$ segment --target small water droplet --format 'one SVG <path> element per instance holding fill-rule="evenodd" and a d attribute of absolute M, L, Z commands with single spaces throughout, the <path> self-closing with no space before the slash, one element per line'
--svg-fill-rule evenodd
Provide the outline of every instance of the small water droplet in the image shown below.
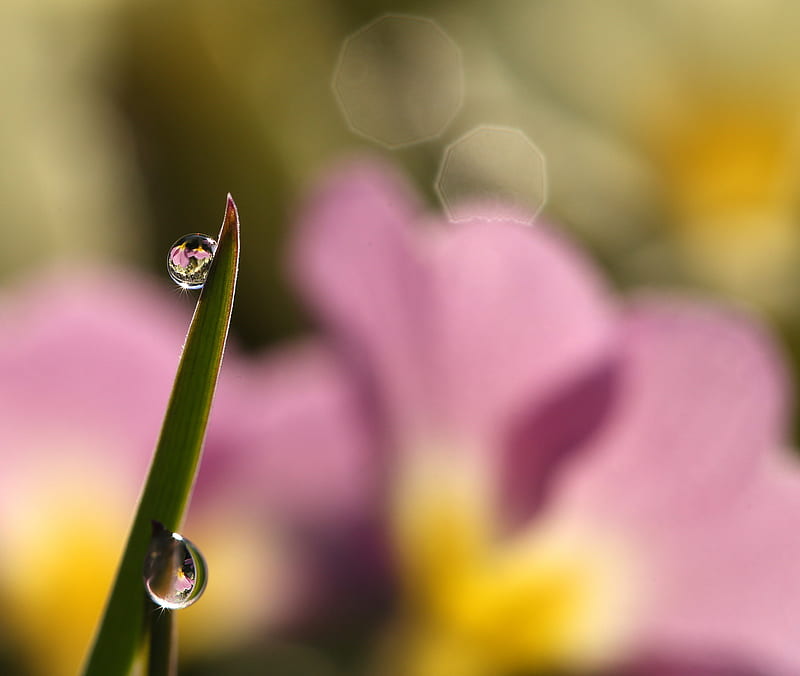
<path fill-rule="evenodd" d="M 202 288 L 206 280 L 217 246 L 217 242 L 209 236 L 198 233 L 184 235 L 174 243 L 168 252 L 167 267 L 171 278 L 182 288 L 192 290 Z"/>
<path fill-rule="evenodd" d="M 151 599 L 158 605 L 167 609 L 181 609 L 193 604 L 203 593 L 207 580 L 207 570 L 205 560 L 196 546 L 179 534 L 168 530 L 157 521 L 153 521 L 153 531 L 149 549 L 145 560 L 143 576 L 146 590 Z"/>

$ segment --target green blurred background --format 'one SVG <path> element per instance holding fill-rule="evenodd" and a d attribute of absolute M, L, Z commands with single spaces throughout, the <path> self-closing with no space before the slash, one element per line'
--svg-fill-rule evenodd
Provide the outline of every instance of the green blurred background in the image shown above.
<path fill-rule="evenodd" d="M 281 252 L 293 208 L 320 169 L 344 152 L 365 149 L 379 152 L 381 148 L 351 132 L 330 88 L 334 69 L 344 38 L 383 11 L 382 3 L 286 2 L 140 2 L 76 0 L 63 2 L 5 4 L 1 11 L 5 53 L 0 66 L 4 88 L 0 142 L 4 170 L 0 176 L 0 193 L 5 211 L 2 281 L 40 269 L 54 261 L 133 266 L 164 278 L 164 256 L 169 243 L 188 231 L 217 232 L 227 191 L 235 195 L 244 224 L 246 237 L 234 326 L 236 337 L 253 348 L 295 333 L 303 323 L 302 314 L 284 282 Z M 393 153 L 399 161 L 416 172 L 430 195 L 441 148 L 437 143 Z M 398 9 L 417 11 L 413 2 Z"/>
<path fill-rule="evenodd" d="M 305 321 L 282 276 L 281 251 L 294 208 L 319 170 L 341 154 L 361 150 L 383 153 L 399 164 L 437 208 L 434 180 L 446 146 L 480 123 L 518 128 L 537 144 L 547 158 L 549 194 L 543 217 L 577 234 L 622 285 L 662 284 L 703 288 L 764 312 L 790 335 L 794 333 L 797 293 L 797 122 L 800 94 L 796 36 L 800 9 L 791 2 L 505 2 L 494 8 L 479 2 L 275 2 L 270 0 L 133 2 L 122 0 L 67 0 L 33 3 L 11 0 L 0 9 L 4 35 L 0 194 L 5 211 L 2 280 L 37 270 L 55 260 L 130 265 L 163 276 L 163 252 L 170 242 L 187 231 L 215 231 L 227 190 L 235 194 L 245 223 L 247 240 L 234 331 L 243 344 L 259 347 L 297 332 Z M 459 48 L 463 66 L 464 104 L 436 138 L 389 150 L 351 131 L 330 85 L 346 37 L 388 11 L 433 19 Z M 406 105 L 414 72 L 363 92 L 391 111 Z M 388 43 L 375 67 L 378 76 L 420 66 L 402 62 L 403 53 Z"/>

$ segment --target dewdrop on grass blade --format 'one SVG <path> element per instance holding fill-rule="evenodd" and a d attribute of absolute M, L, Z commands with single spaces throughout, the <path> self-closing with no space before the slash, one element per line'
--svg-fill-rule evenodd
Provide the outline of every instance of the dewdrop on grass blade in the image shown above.
<path fill-rule="evenodd" d="M 202 288 L 206 280 L 217 246 L 217 242 L 209 236 L 198 233 L 186 235 L 177 240 L 170 248 L 167 258 L 167 268 L 170 276 L 177 285 L 185 289 L 194 290 Z"/>
<path fill-rule="evenodd" d="M 168 530 L 159 522 L 153 520 L 153 531 L 149 549 L 145 559 L 143 575 L 146 591 L 153 602 L 165 609 L 181 609 L 193 604 L 203 593 L 207 580 L 207 568 L 204 558 L 195 545 L 179 534 Z"/>

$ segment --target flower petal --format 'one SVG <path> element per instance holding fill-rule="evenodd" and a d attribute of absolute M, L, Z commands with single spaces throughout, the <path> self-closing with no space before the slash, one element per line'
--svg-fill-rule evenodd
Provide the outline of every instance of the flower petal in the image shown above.
<path fill-rule="evenodd" d="M 731 499 L 750 482 L 764 452 L 781 444 L 786 428 L 786 387 L 779 360 L 767 338 L 742 319 L 697 305 L 644 301 L 635 306 L 626 322 L 622 370 L 613 409 L 606 423 L 568 474 L 569 488 L 602 513 L 612 512 L 632 522 L 652 526 L 654 521 L 693 520 L 700 514 L 726 509 Z"/>
<path fill-rule="evenodd" d="M 749 323 L 700 307 L 644 303 L 633 312 L 627 324 L 626 357 L 615 412 L 593 446 L 584 450 L 564 474 L 556 506 L 625 538 L 638 550 L 644 612 L 639 645 L 655 654 L 690 659 L 729 658 L 766 668 L 768 673 L 796 673 L 800 666 L 796 627 L 800 626 L 800 578 L 795 574 L 800 548 L 791 537 L 800 507 L 800 477 L 794 464 L 776 454 L 785 427 L 786 389 L 777 358 L 768 340 Z"/>
<path fill-rule="evenodd" d="M 699 660 L 677 657 L 665 659 L 643 659 L 626 666 L 622 671 L 614 670 L 613 674 L 603 675 L 604 676 L 764 676 L 764 672 L 734 661 L 705 658 Z"/>
<path fill-rule="evenodd" d="M 612 353 L 608 358 L 583 374 L 564 388 L 559 388 L 540 406 L 520 418 L 511 430 L 501 469 L 503 491 L 498 497 L 503 503 L 501 511 L 508 527 L 521 526 L 527 522 L 548 499 L 559 477 L 561 465 L 572 458 L 602 426 L 613 407 L 620 370 L 617 355 Z"/>
<path fill-rule="evenodd" d="M 441 412 L 452 425 L 468 438 L 497 443 L 513 419 L 549 399 L 552 391 L 571 383 L 608 354 L 612 342 L 614 309 L 605 289 L 582 258 L 556 234 L 541 226 L 529 227 L 510 221 L 476 221 L 459 224 L 437 232 L 432 262 L 438 290 L 437 381 L 441 390 Z"/>
<path fill-rule="evenodd" d="M 428 272 L 416 254 L 409 225 L 415 211 L 411 194 L 401 180 L 379 163 L 359 162 L 347 166 L 333 175 L 321 188 L 302 217 L 296 244 L 295 269 L 300 287 L 359 368 L 365 358 L 376 386 L 392 401 L 398 427 L 403 429 L 420 416 L 420 408 L 429 388 L 428 375 L 432 372 L 428 350 L 430 335 L 427 301 L 431 286 Z"/>
<path fill-rule="evenodd" d="M 122 464 L 137 476 L 142 475 L 155 445 L 191 310 L 169 300 L 168 295 L 121 271 L 92 271 L 79 274 L 64 269 L 43 274 L 42 278 L 8 294 L 0 306 L 0 427 L 3 431 L 2 449 L 15 453 L 14 464 L 44 462 L 51 448 L 73 444 L 73 463 L 84 467 L 98 461 Z M 100 457 L 88 447 L 100 447 L 106 442 L 109 457 Z M 129 479 L 136 491 L 137 479 Z"/>
<path fill-rule="evenodd" d="M 333 179 L 304 220 L 297 246 L 297 269 L 302 287 L 348 349 L 365 360 L 396 431 L 401 429 L 405 440 L 434 436 L 492 447 L 503 436 L 510 417 L 526 406 L 532 406 L 551 388 L 572 378 L 608 348 L 613 312 L 604 290 L 582 260 L 551 232 L 506 221 L 479 222 L 413 227 L 415 219 L 406 191 L 379 165 L 362 164 L 349 168 Z"/>
<path fill-rule="evenodd" d="M 237 403 L 237 429 L 225 428 L 226 438 L 217 438 L 210 429 L 207 451 L 200 473 L 198 490 L 211 489 L 219 482 L 218 470 L 227 464 L 226 484 L 233 482 L 247 495 L 261 494 L 267 511 L 276 519 L 295 524 L 339 524 L 367 507 L 368 496 L 375 487 L 374 458 L 367 452 L 368 436 L 360 403 L 350 382 L 331 352 L 318 343 L 305 343 L 276 352 L 261 362 L 248 367 L 247 380 L 241 380 L 241 397 Z M 231 445 L 243 450 L 233 459 L 228 452 Z M 237 379 L 237 374 L 229 370 L 226 380 Z"/>
<path fill-rule="evenodd" d="M 705 519 L 701 513 L 695 523 L 686 523 L 682 529 L 665 530 L 651 541 L 652 581 L 649 615 L 643 626 L 640 647 L 654 654 L 702 660 L 716 658 L 724 663 L 758 666 L 758 673 L 793 675 L 800 669 L 800 652 L 797 645 L 797 628 L 800 623 L 800 582 L 796 573 L 800 552 L 800 545 L 791 537 L 800 508 L 800 481 L 795 460 L 785 457 L 769 456 L 760 468 L 753 485 L 719 519 Z"/>

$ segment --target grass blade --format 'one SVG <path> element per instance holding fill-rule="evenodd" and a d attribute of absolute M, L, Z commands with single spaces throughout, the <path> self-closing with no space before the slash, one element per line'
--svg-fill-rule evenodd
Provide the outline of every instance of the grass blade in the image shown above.
<path fill-rule="evenodd" d="M 177 634 L 176 619 L 172 610 L 152 614 L 150 622 L 150 640 L 147 676 L 175 676 L 177 672 Z"/>
<path fill-rule="evenodd" d="M 151 604 L 145 595 L 142 580 L 142 569 L 151 534 L 151 520 L 160 521 L 168 530 L 179 531 L 197 471 L 208 418 L 227 336 L 236 284 L 239 253 L 239 221 L 235 204 L 229 194 L 216 252 L 190 325 L 158 443 L 119 568 L 90 654 L 85 665 L 84 676 L 123 676 L 128 673 L 141 648 Z"/>

